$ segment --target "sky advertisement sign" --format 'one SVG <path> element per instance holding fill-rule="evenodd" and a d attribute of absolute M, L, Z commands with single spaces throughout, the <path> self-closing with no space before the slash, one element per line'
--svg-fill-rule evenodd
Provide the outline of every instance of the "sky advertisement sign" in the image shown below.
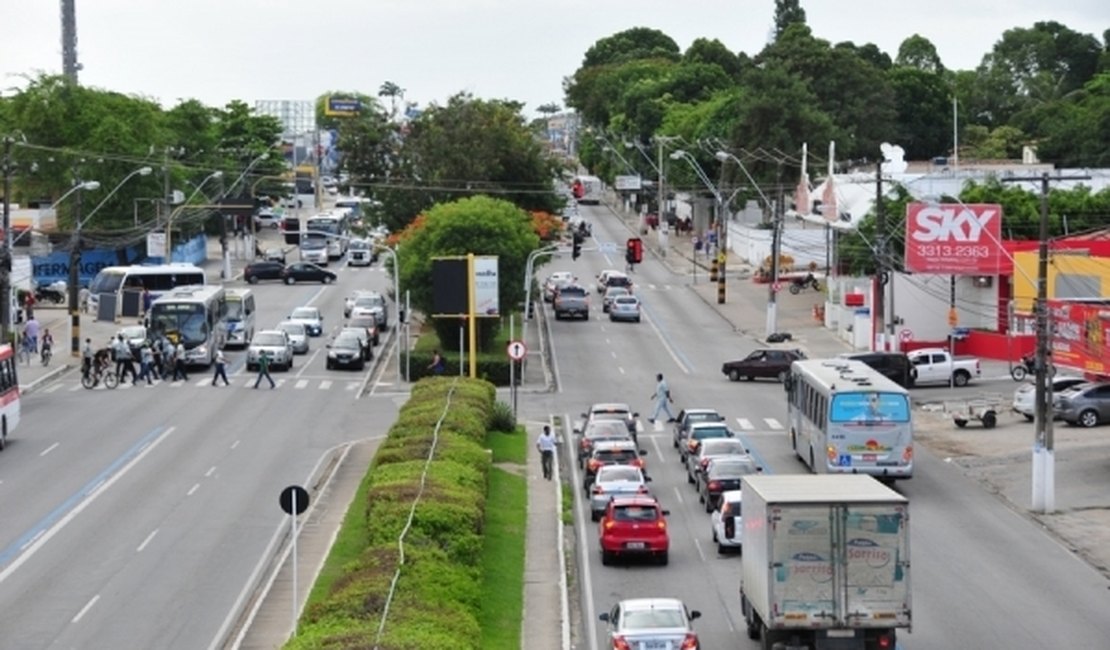
<path fill-rule="evenodd" d="M 905 267 L 909 272 L 961 275 L 997 275 L 1004 266 L 1002 263 L 1004 252 L 1001 242 L 1002 207 L 995 204 L 947 204 L 909 203 L 907 207 L 905 241 Z"/>

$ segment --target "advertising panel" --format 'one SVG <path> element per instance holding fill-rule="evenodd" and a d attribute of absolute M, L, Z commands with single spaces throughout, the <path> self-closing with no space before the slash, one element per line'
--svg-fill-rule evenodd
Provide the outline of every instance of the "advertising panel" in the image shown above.
<path fill-rule="evenodd" d="M 480 317 L 494 317 L 499 316 L 499 293 L 498 270 L 498 258 L 494 256 L 474 257 L 474 267 L 475 305 L 476 315 Z"/>
<path fill-rule="evenodd" d="M 1001 239 L 1002 207 L 995 204 L 943 204 L 911 203 L 907 206 L 905 242 L 905 266 L 908 271 L 920 273 L 937 273 L 959 275 L 994 275 L 1000 272 L 1004 255 Z"/>
<path fill-rule="evenodd" d="M 642 178 L 638 175 L 617 175 L 614 180 L 614 188 L 618 191 L 629 191 L 636 192 L 641 190 L 642 186 Z"/>
<path fill-rule="evenodd" d="M 361 104 L 359 99 L 355 98 L 333 97 L 328 97 L 324 113 L 328 116 L 347 117 L 357 115 L 361 109 Z"/>
<path fill-rule="evenodd" d="M 1048 305 L 1052 331 L 1051 346 L 1052 363 L 1058 367 L 1071 368 L 1086 373 L 1102 375 L 1110 374 L 1110 361 L 1107 357 L 1106 344 L 1110 334 L 1110 301 L 1089 303 L 1049 300 Z"/>

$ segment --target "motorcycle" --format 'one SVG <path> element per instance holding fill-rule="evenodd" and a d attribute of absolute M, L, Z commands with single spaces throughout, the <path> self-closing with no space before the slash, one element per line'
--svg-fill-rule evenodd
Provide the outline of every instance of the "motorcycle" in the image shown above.
<path fill-rule="evenodd" d="M 1035 360 L 1033 355 L 1025 355 L 1018 364 L 1011 368 L 1010 374 L 1014 380 L 1019 382 L 1024 380 L 1028 375 L 1035 373 Z"/>
<path fill-rule="evenodd" d="M 34 294 L 36 302 L 42 303 L 63 304 L 66 300 L 66 283 L 59 281 L 46 285 L 39 285 L 35 287 Z"/>
<path fill-rule="evenodd" d="M 815 291 L 821 291 L 820 285 L 816 277 L 811 273 L 802 278 L 793 278 L 789 287 L 790 294 L 797 295 L 802 291 L 812 286 Z"/>

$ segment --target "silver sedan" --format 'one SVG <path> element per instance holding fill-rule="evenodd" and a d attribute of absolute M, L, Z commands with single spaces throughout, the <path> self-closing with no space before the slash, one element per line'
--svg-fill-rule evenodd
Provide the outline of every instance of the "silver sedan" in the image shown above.
<path fill-rule="evenodd" d="M 609 501 L 614 497 L 649 493 L 646 483 L 651 479 L 644 475 L 640 468 L 626 465 L 609 465 L 599 468 L 595 479 L 591 487 L 590 494 L 591 520 L 598 521 L 604 513 Z"/>
<path fill-rule="evenodd" d="M 614 298 L 609 308 L 609 321 L 627 320 L 639 323 L 641 319 L 641 305 L 639 299 L 634 295 L 619 295 Z"/>
<path fill-rule="evenodd" d="M 307 354 L 310 350 L 308 333 L 304 323 L 293 321 L 283 321 L 277 324 L 276 329 L 285 331 L 289 338 L 292 345 L 294 354 Z"/>

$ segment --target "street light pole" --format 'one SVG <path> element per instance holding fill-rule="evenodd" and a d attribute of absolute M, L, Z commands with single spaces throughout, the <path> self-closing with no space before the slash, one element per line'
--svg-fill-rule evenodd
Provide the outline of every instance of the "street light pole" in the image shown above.
<path fill-rule="evenodd" d="M 81 242 L 81 214 L 82 198 L 79 192 L 75 220 L 76 228 L 71 248 L 68 279 L 69 307 L 71 322 L 71 353 L 75 356 L 80 355 L 79 290 L 79 274 Z M 86 190 L 92 191 L 98 189 L 101 185 L 96 181 L 79 181 L 50 206 L 52 210 L 56 210 L 57 206 L 66 198 L 75 192 Z"/>
<path fill-rule="evenodd" d="M 209 180 L 222 177 L 223 172 L 219 170 L 213 172 L 203 179 L 196 187 L 193 193 L 186 199 L 184 203 L 169 214 L 167 221 L 165 233 L 166 262 L 173 263 L 172 234 L 172 227 L 174 219 L 184 208 L 188 207 L 189 202 L 200 192 L 204 184 Z"/>
<path fill-rule="evenodd" d="M 0 314 L 0 328 L 2 328 L 2 338 L 5 343 L 12 340 L 12 331 L 14 322 L 11 280 L 12 260 L 12 239 L 10 229 L 10 203 L 12 166 L 11 159 L 11 152 L 14 139 L 5 135 L 4 140 L 3 177 L 3 255 L 0 261 Z"/>
<path fill-rule="evenodd" d="M 385 244 L 377 245 L 383 250 L 387 251 L 391 254 L 393 261 L 394 286 L 395 302 L 398 314 L 397 325 L 398 340 L 396 344 L 396 355 L 398 379 L 398 384 L 408 379 L 407 373 L 402 374 L 401 357 L 401 348 L 400 333 L 402 325 L 402 319 L 401 314 L 404 313 L 404 321 L 409 321 L 411 317 L 407 310 L 401 310 L 402 300 L 400 292 L 399 276 L 400 272 L 399 255 L 399 244 L 392 246 Z"/>

